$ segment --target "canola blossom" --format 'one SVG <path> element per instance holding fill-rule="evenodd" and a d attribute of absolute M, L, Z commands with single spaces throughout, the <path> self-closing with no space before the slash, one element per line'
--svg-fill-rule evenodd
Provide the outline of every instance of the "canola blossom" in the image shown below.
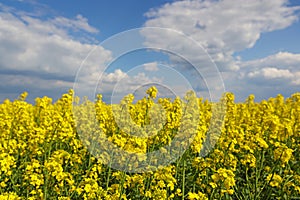
<path fill-rule="evenodd" d="M 13 101 L 5 100 L 0 105 L 0 200 L 35 199 L 134 199 L 195 199 L 199 200 L 222 199 L 295 199 L 300 196 L 300 93 L 296 93 L 285 99 L 282 95 L 259 102 L 254 101 L 254 95 L 250 95 L 243 103 L 235 103 L 233 93 L 225 93 L 219 105 L 195 96 L 191 91 L 185 98 L 157 98 L 157 89 L 151 86 L 147 91 L 144 98 L 134 101 L 134 95 L 128 93 L 119 104 L 111 105 L 105 103 L 99 93 L 95 102 L 85 99 L 80 100 L 71 90 L 55 102 L 50 97 L 36 98 L 34 105 L 26 102 L 26 91 Z M 226 115 L 218 111 L 226 107 Z"/>

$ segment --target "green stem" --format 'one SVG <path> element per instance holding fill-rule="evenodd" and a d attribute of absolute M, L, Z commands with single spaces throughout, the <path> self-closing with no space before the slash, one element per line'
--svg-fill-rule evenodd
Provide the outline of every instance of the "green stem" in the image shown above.
<path fill-rule="evenodd" d="M 121 183 L 119 184 L 122 184 L 118 186 L 122 188 L 120 189 L 121 191 L 119 197 L 119 199 L 121 199 L 123 194 L 124 187 L 125 177 L 125 172 L 122 172 L 122 176 Z"/>
<path fill-rule="evenodd" d="M 183 164 L 183 171 L 182 186 L 182 200 L 184 200 L 185 194 L 185 172 L 186 162 L 184 159 Z"/>
<path fill-rule="evenodd" d="M 106 190 L 108 190 L 109 186 L 110 177 L 111 173 L 111 161 L 108 168 L 107 180 L 106 183 Z"/>

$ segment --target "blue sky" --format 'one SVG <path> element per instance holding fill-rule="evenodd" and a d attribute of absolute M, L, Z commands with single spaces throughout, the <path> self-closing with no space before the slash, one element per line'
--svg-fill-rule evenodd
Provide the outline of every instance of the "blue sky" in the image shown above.
<path fill-rule="evenodd" d="M 218 99 L 223 91 L 235 92 L 237 101 L 244 101 L 249 94 L 255 94 L 257 100 L 266 99 L 280 93 L 287 97 L 300 90 L 300 21 L 300 2 L 296 0 L 275 0 L 271 1 L 248 0 L 244 1 L 230 0 L 217 1 L 207 0 L 165 0 L 147 1 L 135 0 L 127 1 L 105 0 L 77 1 L 7 0 L 0 3 L 0 75 L 2 82 L 0 89 L 0 102 L 7 98 L 14 99 L 23 91 L 29 91 L 28 101 L 33 102 L 35 97 L 47 95 L 55 100 L 69 89 L 74 87 L 76 93 L 92 97 L 97 93 L 102 93 L 106 101 L 116 97 L 120 98 L 127 93 L 141 94 L 147 86 L 153 84 L 159 87 L 161 96 L 183 95 L 188 89 L 194 89 L 198 95 L 210 99 Z"/>

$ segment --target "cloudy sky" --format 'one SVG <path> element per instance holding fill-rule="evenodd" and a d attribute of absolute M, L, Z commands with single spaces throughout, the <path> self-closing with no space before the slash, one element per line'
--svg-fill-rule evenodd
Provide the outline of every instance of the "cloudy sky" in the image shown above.
<path fill-rule="evenodd" d="M 179 1 L 169 0 L 144 1 L 138 0 L 125 1 L 107 0 L 74 1 L 1 0 L 0 5 L 0 76 L 2 83 L 0 87 L 0 101 L 17 98 L 24 90 L 29 92 L 28 101 L 33 102 L 35 97 L 48 95 L 55 100 L 70 88 L 74 88 L 77 94 L 92 97 L 101 92 L 106 101 L 117 100 L 126 93 L 143 94 L 144 90 L 151 85 L 156 85 L 160 91 L 160 96 L 172 96 L 181 95 L 191 88 L 200 96 L 214 100 L 224 91 L 234 92 L 238 101 L 244 101 L 249 94 L 255 94 L 257 100 L 266 99 L 280 93 L 287 97 L 296 92 L 300 92 L 300 0 L 183 0 Z"/>

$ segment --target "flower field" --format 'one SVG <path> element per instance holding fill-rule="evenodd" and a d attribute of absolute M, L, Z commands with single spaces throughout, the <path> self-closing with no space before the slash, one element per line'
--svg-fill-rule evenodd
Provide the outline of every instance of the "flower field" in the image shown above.
<path fill-rule="evenodd" d="M 235 103 L 233 93 L 224 94 L 220 105 L 198 98 L 191 92 L 184 98 L 177 98 L 173 100 L 166 98 L 156 98 L 157 88 L 150 87 L 144 98 L 135 101 L 132 94 L 126 95 L 119 105 L 109 105 L 102 101 L 102 96 L 98 95 L 95 102 L 84 99 L 73 98 L 74 92 L 71 90 L 54 103 L 50 97 L 36 98 L 35 104 L 26 103 L 26 92 L 14 101 L 5 100 L 0 106 L 0 199 L 10 200 L 19 199 L 149 199 L 235 199 L 239 200 L 254 199 L 300 199 L 300 92 L 285 99 L 282 95 L 259 102 L 254 102 L 254 96 L 250 95 L 243 103 Z M 153 160 L 150 159 L 151 152 L 159 152 L 160 157 Z M 226 108 L 226 114 L 222 116 L 221 108 Z M 185 149 L 180 152 L 176 147 Z M 169 151 L 174 146 L 175 150 Z M 174 145 L 170 146 L 174 139 Z"/>

